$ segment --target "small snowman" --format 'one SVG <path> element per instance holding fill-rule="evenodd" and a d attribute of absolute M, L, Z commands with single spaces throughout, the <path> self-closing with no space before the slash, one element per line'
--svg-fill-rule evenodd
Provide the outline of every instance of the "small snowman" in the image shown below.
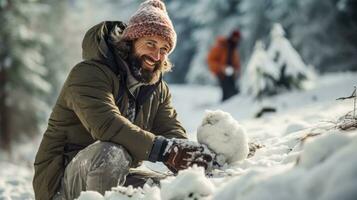
<path fill-rule="evenodd" d="M 228 113 L 220 110 L 214 111 L 207 111 L 200 126 L 197 131 L 197 140 L 198 142 L 206 145 L 217 154 L 216 160 L 221 167 L 225 163 L 229 164 L 245 159 L 249 153 L 248 140 L 246 133 L 243 127 Z"/>

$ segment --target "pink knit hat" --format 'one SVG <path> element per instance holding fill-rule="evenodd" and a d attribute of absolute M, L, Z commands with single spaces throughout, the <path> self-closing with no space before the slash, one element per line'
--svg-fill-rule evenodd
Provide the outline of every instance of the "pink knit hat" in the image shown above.
<path fill-rule="evenodd" d="M 139 9 L 132 15 L 130 19 L 127 27 L 123 33 L 123 39 L 128 40 L 134 40 L 141 37 L 146 36 L 160 36 L 169 43 L 170 47 L 170 52 L 172 52 L 176 45 L 177 36 L 171 21 L 167 13 L 166 8 L 163 2 L 159 0 L 146 0 L 145 2 L 141 3 Z"/>

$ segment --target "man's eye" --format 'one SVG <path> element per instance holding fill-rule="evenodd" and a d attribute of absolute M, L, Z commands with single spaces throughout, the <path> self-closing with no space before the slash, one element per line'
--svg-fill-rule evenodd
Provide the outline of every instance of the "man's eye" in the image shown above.
<path fill-rule="evenodd" d="M 168 53 L 168 49 L 164 48 L 161 48 L 160 51 L 161 54 L 166 55 Z"/>
<path fill-rule="evenodd" d="M 153 48 L 155 46 L 154 43 L 150 42 L 148 42 L 146 43 L 148 47 Z"/>

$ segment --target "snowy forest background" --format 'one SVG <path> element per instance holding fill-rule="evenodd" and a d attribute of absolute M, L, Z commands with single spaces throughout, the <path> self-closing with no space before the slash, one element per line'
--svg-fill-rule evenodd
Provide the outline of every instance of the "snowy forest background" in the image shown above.
<path fill-rule="evenodd" d="M 217 35 L 228 35 L 232 29 L 239 28 L 243 36 L 239 46 L 242 67 L 244 72 L 252 55 L 256 41 L 261 40 L 267 48 L 271 42 L 270 31 L 275 23 L 281 24 L 285 32 L 285 36 L 300 55 L 303 61 L 319 73 L 325 73 L 341 71 L 357 71 L 357 12 L 357 1 L 351 0 L 229 0 L 220 1 L 216 0 L 200 0 L 182 1 L 166 0 L 167 9 L 176 29 L 178 36 L 177 46 L 170 58 L 175 66 L 172 73 L 167 74 L 166 79 L 169 83 L 184 84 L 216 84 L 215 80 L 207 69 L 206 56 Z M 81 60 L 81 40 L 86 30 L 92 26 L 104 20 L 118 20 L 127 21 L 130 16 L 137 8 L 141 1 L 137 0 L 96 0 L 86 1 L 64 0 L 60 1 L 50 0 L 0 0 L 0 136 L 1 148 L 9 150 L 12 142 L 30 140 L 35 136 L 41 135 L 52 107 L 62 84 L 71 67 Z"/>
<path fill-rule="evenodd" d="M 180 120 L 186 129 L 190 140 L 197 140 L 198 127 L 209 110 L 224 111 L 245 129 L 249 142 L 249 157 L 216 170 L 208 177 L 199 167 L 185 170 L 177 176 L 162 180 L 162 188 L 148 187 L 141 189 L 118 187 L 107 193 L 104 197 L 97 193 L 84 193 L 79 200 L 98 199 L 166 200 L 174 199 L 250 199 L 356 199 L 357 170 L 357 103 L 356 91 L 357 81 L 357 0 L 194 0 L 186 1 L 164 0 L 178 35 L 177 47 L 170 57 L 174 65 L 173 72 L 166 74 L 165 79 L 169 82 L 174 104 Z M 81 60 L 81 43 L 85 32 L 92 26 L 104 20 L 120 20 L 126 22 L 143 0 L 0 0 L 0 169 L 0 199 L 34 199 L 32 185 L 34 156 L 47 124 L 48 117 L 64 81 L 71 68 Z M 221 93 L 215 78 L 209 72 L 206 61 L 207 53 L 218 35 L 227 36 L 234 28 L 239 28 L 243 37 L 239 44 L 242 72 L 239 81 L 241 93 L 224 102 L 219 101 Z M 165 172 L 166 168 L 160 163 L 145 162 L 144 169 Z M 222 137 L 222 130 L 237 131 L 233 126 L 207 130 Z M 239 140 L 229 139 L 233 144 Z M 340 97 L 347 100 L 336 101 Z"/>

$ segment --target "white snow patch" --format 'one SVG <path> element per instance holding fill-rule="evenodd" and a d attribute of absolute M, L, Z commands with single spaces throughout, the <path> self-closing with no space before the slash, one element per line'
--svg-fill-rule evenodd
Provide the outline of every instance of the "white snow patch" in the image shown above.
<path fill-rule="evenodd" d="M 4 161 L 0 159 L 0 199 L 8 200 L 15 199 L 34 199 L 33 189 L 31 184 L 32 178 L 33 173 L 31 168 L 29 167 L 19 165 L 8 162 L 4 162 Z M 0 154 L 0 158 L 2 157 Z"/>
<path fill-rule="evenodd" d="M 354 187 L 357 183 L 357 156 L 355 153 L 357 150 L 357 133 L 356 130 L 352 136 L 342 136 L 343 132 L 339 132 L 340 135 L 330 134 L 316 138 L 314 144 L 318 144 L 318 146 L 327 146 L 335 143 L 333 153 L 328 150 L 326 155 L 325 160 L 317 159 L 313 159 L 314 168 L 310 169 L 305 168 L 306 161 L 297 165 L 285 165 L 267 168 L 252 168 L 246 173 L 240 176 L 236 177 L 219 189 L 219 191 L 215 194 L 213 199 L 240 199 L 248 200 L 267 199 L 283 200 L 286 199 L 294 200 L 313 199 L 355 199 L 357 192 Z M 303 155 L 310 157 L 318 157 L 322 156 L 315 151 L 305 150 Z M 336 143 L 332 142 L 337 139 Z"/>
<path fill-rule="evenodd" d="M 214 185 L 210 181 L 205 175 L 204 168 L 194 166 L 185 170 L 179 171 L 177 177 L 171 177 L 162 181 L 161 182 L 162 186 L 161 193 L 162 200 L 169 200 L 178 199 L 182 200 L 195 199 L 203 199 L 208 197 L 213 194 L 214 190 Z"/>
<path fill-rule="evenodd" d="M 116 199 L 125 200 L 134 200 L 132 199 L 139 200 L 161 200 L 160 193 L 160 191 L 158 187 L 151 187 L 145 184 L 143 188 L 134 188 L 131 186 L 127 187 L 117 186 L 118 187 L 112 189 L 112 191 L 107 191 L 105 194 L 105 200 L 112 200 Z"/>
<path fill-rule="evenodd" d="M 76 200 L 104 200 L 104 197 L 99 193 L 95 191 L 87 191 L 85 192 L 81 192 L 81 193 L 80 197 Z"/>
<path fill-rule="evenodd" d="M 304 149 L 301 154 L 299 162 L 299 165 L 304 167 L 307 168 L 311 168 L 326 160 L 326 159 L 332 155 L 337 151 L 344 146 L 349 143 L 350 139 L 351 138 L 338 132 L 335 132 L 330 135 L 324 135 L 320 137 L 313 137 L 307 140 Z"/>
<path fill-rule="evenodd" d="M 285 131 L 285 134 L 287 134 L 299 131 L 305 129 L 309 127 L 309 124 L 303 121 L 296 121 L 291 123 L 287 126 L 287 127 Z"/>

